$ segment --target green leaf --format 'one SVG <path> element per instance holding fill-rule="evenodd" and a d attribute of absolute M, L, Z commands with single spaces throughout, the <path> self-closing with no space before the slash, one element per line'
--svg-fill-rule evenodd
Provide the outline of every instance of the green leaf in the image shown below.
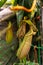
<path fill-rule="evenodd" d="M 39 64 L 34 62 L 26 61 L 26 63 L 21 62 L 23 63 L 15 63 L 12 65 L 39 65 Z"/>
<path fill-rule="evenodd" d="M 20 11 L 16 13 L 17 18 L 17 22 L 18 26 L 20 25 L 20 21 L 21 21 L 23 17 L 24 11 Z"/>
<path fill-rule="evenodd" d="M 19 0 L 14 0 L 14 1 L 13 5 L 17 5 L 17 1 Z"/>
<path fill-rule="evenodd" d="M 16 13 L 17 18 L 17 22 L 18 26 L 20 25 L 20 21 L 21 21 L 24 15 L 24 11 L 21 10 Z M 20 5 L 24 6 L 24 0 L 20 2 L 19 0 L 19 3 Z"/>
<path fill-rule="evenodd" d="M 4 6 L 3 5 L 7 0 L 0 0 L 0 7 Z"/>

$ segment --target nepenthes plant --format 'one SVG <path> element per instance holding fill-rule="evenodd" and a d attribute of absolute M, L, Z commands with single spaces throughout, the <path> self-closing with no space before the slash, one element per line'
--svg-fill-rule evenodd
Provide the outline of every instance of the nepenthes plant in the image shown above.
<path fill-rule="evenodd" d="M 11 11 L 13 11 L 13 13 L 15 13 L 16 21 L 17 22 L 17 26 L 18 27 L 16 32 L 16 36 L 18 38 L 18 42 L 19 42 L 19 47 L 17 48 L 17 50 L 16 50 L 16 56 L 19 59 L 20 62 L 23 62 L 26 61 L 27 62 L 27 61 L 31 61 L 36 63 L 41 63 L 37 61 L 40 61 L 40 59 L 38 55 L 38 49 L 37 48 L 38 48 L 38 46 L 40 46 L 39 44 L 40 44 L 40 40 L 41 38 L 40 38 L 40 19 L 41 19 L 41 16 L 40 16 L 40 8 L 41 8 L 40 0 L 13 0 L 13 4 L 9 8 Z M 1 34 L 0 37 L 3 33 L 6 33 L 6 41 L 7 43 L 11 43 L 12 40 L 13 40 L 13 31 L 12 31 L 12 25 L 15 21 L 13 22 L 10 21 L 9 25 L 10 25 L 10 29 L 9 26 L 6 28 L 4 30 L 0 32 Z M 8 2 L 7 4 L 9 4 Z M 2 33 L 2 32 L 4 32 Z M 14 25 L 15 26 L 15 25 Z M 14 29 L 14 28 L 13 29 Z M 39 38 L 39 39 L 38 39 Z M 39 50 L 40 51 L 40 50 Z M 39 54 L 40 55 L 40 54 Z M 25 60 L 26 59 L 26 60 Z"/>

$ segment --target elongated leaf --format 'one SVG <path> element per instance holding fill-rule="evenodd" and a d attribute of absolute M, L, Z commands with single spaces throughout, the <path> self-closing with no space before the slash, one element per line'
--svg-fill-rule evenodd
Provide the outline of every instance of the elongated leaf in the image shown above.
<path fill-rule="evenodd" d="M 4 3 L 8 0 L 0 0 L 0 8 Z"/>
<path fill-rule="evenodd" d="M 20 21 L 21 21 L 24 15 L 24 11 L 20 10 L 22 11 L 18 11 L 16 14 L 17 18 L 17 22 L 18 26 L 20 25 Z M 21 3 L 19 0 L 18 3 L 19 4 L 23 6 L 24 6 L 24 0 L 23 1 L 21 0 Z"/>
<path fill-rule="evenodd" d="M 20 21 L 21 21 L 23 17 L 24 11 L 18 11 L 16 14 L 17 18 L 17 22 L 18 26 L 20 25 Z"/>

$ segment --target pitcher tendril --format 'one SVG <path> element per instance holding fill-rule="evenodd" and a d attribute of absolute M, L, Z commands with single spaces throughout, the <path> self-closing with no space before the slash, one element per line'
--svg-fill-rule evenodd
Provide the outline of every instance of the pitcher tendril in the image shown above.
<path fill-rule="evenodd" d="M 10 9 L 14 11 L 15 10 L 23 10 L 27 12 L 32 12 L 35 8 L 37 0 L 34 0 L 31 8 L 29 9 L 27 9 L 27 8 L 23 6 L 18 6 L 20 5 L 10 7 Z"/>

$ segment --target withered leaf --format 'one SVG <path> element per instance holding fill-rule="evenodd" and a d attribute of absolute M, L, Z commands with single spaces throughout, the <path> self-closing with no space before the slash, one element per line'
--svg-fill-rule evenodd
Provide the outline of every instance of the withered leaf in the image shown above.
<path fill-rule="evenodd" d="M 17 37 L 19 38 L 24 37 L 24 36 L 26 32 L 26 23 L 23 23 L 20 27 L 17 32 Z"/>

